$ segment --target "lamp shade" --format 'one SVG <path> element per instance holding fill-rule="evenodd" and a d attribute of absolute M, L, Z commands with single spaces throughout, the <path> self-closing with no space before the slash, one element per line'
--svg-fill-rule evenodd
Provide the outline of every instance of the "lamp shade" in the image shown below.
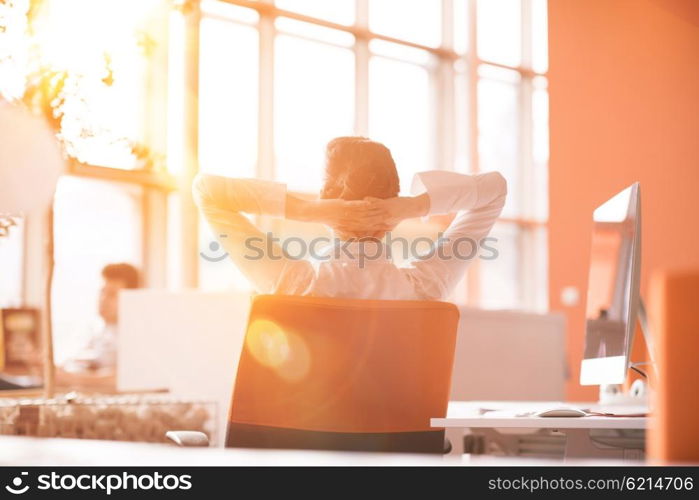
<path fill-rule="evenodd" d="M 47 209 L 52 199 L 57 181 L 64 168 L 64 160 L 54 133 L 44 121 L 22 106 L 9 103 L 0 99 L 0 214 L 26 214 Z"/>

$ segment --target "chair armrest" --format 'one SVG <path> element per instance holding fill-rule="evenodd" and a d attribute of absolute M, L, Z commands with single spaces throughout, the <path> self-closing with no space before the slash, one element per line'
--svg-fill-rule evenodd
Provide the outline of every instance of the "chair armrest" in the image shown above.
<path fill-rule="evenodd" d="M 196 431 L 167 431 L 165 437 L 178 446 L 183 447 L 208 447 L 210 443 L 208 437 L 205 433 Z"/>

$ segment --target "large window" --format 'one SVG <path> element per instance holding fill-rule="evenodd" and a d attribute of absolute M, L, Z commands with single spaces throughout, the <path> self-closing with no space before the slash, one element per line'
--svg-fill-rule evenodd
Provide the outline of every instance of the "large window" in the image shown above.
<path fill-rule="evenodd" d="M 324 144 L 334 136 L 350 134 L 367 135 L 389 146 L 397 162 L 403 191 L 407 193 L 413 173 L 426 169 L 445 169 L 468 173 L 498 170 L 508 179 L 509 197 L 501 218 L 494 230 L 499 256 L 496 260 L 474 262 L 456 298 L 483 307 L 542 309 L 547 305 L 546 240 L 548 132 L 546 0 L 338 0 L 328 3 L 310 0 L 240 1 L 204 0 L 199 25 L 199 164 L 203 170 L 231 176 L 256 176 L 284 181 L 293 189 L 315 193 L 321 184 Z M 225 287 L 219 276 L 200 263 L 200 285 L 208 289 Z M 201 229 L 201 245 L 212 239 L 205 228 Z"/>
<path fill-rule="evenodd" d="M 352 36 L 336 36 L 337 40 L 332 40 L 333 31 L 316 33 L 313 25 L 295 22 L 281 16 L 275 23 L 278 32 L 274 45 L 274 128 L 274 175 L 276 179 L 286 183 L 291 189 L 311 191 L 319 191 L 325 150 L 321 146 L 334 137 L 353 134 L 354 100 L 354 55 L 351 50 Z M 295 35 L 295 33 L 308 33 L 307 37 Z M 341 32 L 336 35 L 346 35 Z"/>
<path fill-rule="evenodd" d="M 428 52 L 378 40 L 373 40 L 370 45 L 372 54 L 369 65 L 369 104 L 368 108 L 369 122 L 368 132 L 371 138 L 387 145 L 391 150 L 400 174 L 402 192 L 409 188 L 413 173 L 437 167 L 432 153 L 434 143 L 433 136 L 435 132 L 434 107 L 429 67 L 432 57 Z"/>
<path fill-rule="evenodd" d="M 29 84 L 52 86 L 56 91 L 50 95 L 55 116 L 60 116 L 60 137 L 67 154 L 83 163 L 121 169 L 137 169 L 145 166 L 141 152 L 146 144 L 151 142 L 152 118 L 158 113 L 153 107 L 152 84 L 156 81 L 151 73 L 157 46 L 154 36 L 154 12 L 161 12 L 165 0 L 145 0 L 128 4 L 112 0 L 97 2 L 89 0 L 46 0 L 34 3 L 30 29 L 33 33 L 31 54 L 28 58 Z"/>
<path fill-rule="evenodd" d="M 259 65 L 258 33 L 254 26 L 230 22 L 224 17 L 208 16 L 202 20 L 200 28 L 199 105 L 199 162 L 201 170 L 213 174 L 229 174 L 234 168 L 238 176 L 249 177 L 257 174 L 258 133 Z M 253 19 L 257 19 L 256 13 L 251 12 Z"/>
<path fill-rule="evenodd" d="M 415 172 L 436 168 L 468 173 L 500 170 L 510 184 L 507 204 L 494 230 L 499 258 L 473 263 L 453 299 L 478 307 L 544 309 L 547 303 L 546 245 L 548 134 L 546 0 L 211 0 L 130 2 L 133 9 L 121 9 L 122 1 L 104 1 L 96 11 L 91 0 L 50 0 L 46 24 L 34 26 L 44 42 L 43 55 L 55 70 L 70 69 L 76 77 L 68 82 L 82 98 L 68 99 L 61 135 L 75 161 L 69 162 L 71 177 L 62 182 L 57 196 L 56 217 L 58 264 L 54 295 L 59 302 L 73 289 L 73 271 L 83 296 L 92 297 L 101 264 L 109 260 L 127 260 L 142 266 L 146 285 L 213 289 L 248 288 L 244 278 L 230 265 L 214 267 L 199 257 L 214 241 L 190 200 L 190 182 L 197 170 L 224 175 L 281 180 L 299 192 L 316 193 L 322 181 L 324 144 L 334 136 L 353 134 L 364 135 L 385 143 L 396 158 L 404 194 Z M 405 236 L 434 235 L 447 220 L 437 218 L 426 226 L 418 221 L 400 228 Z M 15 66 L 0 66 L 0 73 L 18 76 L 3 79 L 2 95 L 17 95 L 23 79 Z M 286 234 L 314 234 L 321 229 L 261 220 L 262 224 Z M 68 316 L 56 319 L 65 331 L 74 329 Z M 76 305 L 84 310 L 94 308 L 91 298 Z M 76 218 L 83 218 L 79 233 L 71 226 Z M 103 220 L 112 220 L 114 232 L 106 231 Z M 3 289 L 2 296 L 10 298 L 17 291 Z M 84 12 L 90 12 L 90 23 L 81 21 Z"/>

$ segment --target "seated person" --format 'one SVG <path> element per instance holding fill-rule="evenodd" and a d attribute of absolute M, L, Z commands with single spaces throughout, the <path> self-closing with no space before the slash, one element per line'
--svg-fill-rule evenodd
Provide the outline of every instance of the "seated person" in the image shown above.
<path fill-rule="evenodd" d="M 60 386 L 81 389 L 115 390 L 115 385 L 117 345 L 118 307 L 118 295 L 121 290 L 139 288 L 140 284 L 139 271 L 132 265 L 124 263 L 106 265 L 102 271 L 103 282 L 99 297 L 98 310 L 101 321 L 100 327 L 92 333 L 77 354 L 70 359 L 60 368 L 56 370 L 56 384 Z"/>
<path fill-rule="evenodd" d="M 400 197 L 397 169 L 389 149 L 381 144 L 362 137 L 340 137 L 329 142 L 326 149 L 325 180 L 319 199 L 308 201 L 288 193 L 284 184 L 256 179 L 237 179 L 201 174 L 195 179 L 193 190 L 196 203 L 216 235 L 225 235 L 219 242 L 259 293 L 345 298 L 400 300 L 445 300 L 463 276 L 471 258 L 463 257 L 472 253 L 468 245 L 477 244 L 490 232 L 505 203 L 507 181 L 497 172 L 469 175 L 445 171 L 430 171 L 417 174 L 413 181 L 413 196 Z M 303 221 L 321 222 L 333 229 L 337 241 L 323 250 L 321 259 L 308 260 L 286 257 L 272 238 L 255 227 L 243 214 L 268 215 Z M 444 235 L 435 242 L 428 257 L 416 257 L 398 266 L 392 262 L 383 237 L 404 219 L 436 214 L 457 213 Z"/>

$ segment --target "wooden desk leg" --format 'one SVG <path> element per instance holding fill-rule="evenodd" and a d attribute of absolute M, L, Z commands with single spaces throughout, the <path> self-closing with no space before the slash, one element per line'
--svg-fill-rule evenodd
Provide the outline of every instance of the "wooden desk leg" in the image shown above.
<path fill-rule="evenodd" d="M 463 455 L 464 451 L 463 441 L 464 435 L 464 429 L 459 427 L 446 427 L 445 430 L 445 436 L 450 442 L 452 447 L 449 455 Z"/>
<path fill-rule="evenodd" d="M 565 459 L 574 458 L 624 458 L 624 448 L 601 447 L 594 444 L 590 438 L 590 429 L 560 429 L 566 436 Z"/>

